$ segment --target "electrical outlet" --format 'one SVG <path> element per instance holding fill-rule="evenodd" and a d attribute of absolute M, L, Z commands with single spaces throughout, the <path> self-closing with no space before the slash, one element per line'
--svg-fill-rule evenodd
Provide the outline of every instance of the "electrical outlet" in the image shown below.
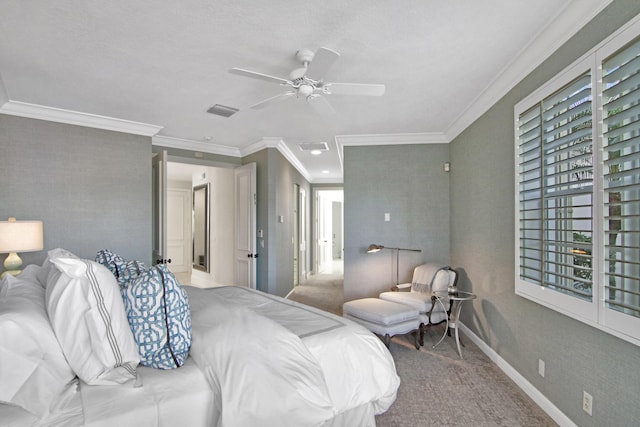
<path fill-rule="evenodd" d="M 539 359 L 538 368 L 538 372 L 541 377 L 544 377 L 545 375 L 545 362 L 541 359 Z"/>
<path fill-rule="evenodd" d="M 583 409 L 588 415 L 592 416 L 593 401 L 593 397 L 588 393 L 585 391 L 583 391 Z"/>

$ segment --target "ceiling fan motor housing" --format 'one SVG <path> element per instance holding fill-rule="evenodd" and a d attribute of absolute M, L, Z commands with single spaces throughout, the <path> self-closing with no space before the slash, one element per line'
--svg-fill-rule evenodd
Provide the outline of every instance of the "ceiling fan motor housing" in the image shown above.
<path fill-rule="evenodd" d="M 298 61 L 299 61 L 306 66 L 306 65 L 312 61 L 315 55 L 315 53 L 309 49 L 305 48 L 300 50 L 296 53 L 296 57 Z"/>

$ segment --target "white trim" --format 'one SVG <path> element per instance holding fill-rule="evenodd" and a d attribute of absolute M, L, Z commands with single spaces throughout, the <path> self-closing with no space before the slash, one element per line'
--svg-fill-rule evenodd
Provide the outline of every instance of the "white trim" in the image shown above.
<path fill-rule="evenodd" d="M 241 149 L 241 156 L 247 156 L 262 150 L 266 148 L 276 148 L 283 142 L 282 138 L 278 137 L 262 137 L 253 143 Z"/>
<path fill-rule="evenodd" d="M 475 345 L 512 380 L 544 411 L 557 423 L 563 427 L 576 427 L 577 425 L 566 415 L 558 408 L 541 392 L 514 368 L 494 350 L 467 327 L 461 323 L 460 328 Z"/>
<path fill-rule="evenodd" d="M 523 47 L 520 53 L 500 72 L 496 76 L 479 95 L 446 129 L 444 134 L 449 142 L 460 134 L 487 111 L 537 67 L 547 59 L 600 12 L 614 0 L 582 0 L 568 3 L 564 8 L 559 11 L 555 18 L 534 37 L 531 43 Z"/>
<path fill-rule="evenodd" d="M 424 144 L 447 143 L 451 141 L 442 133 L 412 133 L 390 134 L 372 134 L 350 135 L 336 135 L 335 139 L 338 146 L 362 146 L 385 145 L 420 144 Z"/>
<path fill-rule="evenodd" d="M 152 136 L 158 133 L 164 127 L 155 125 L 115 118 L 80 112 L 15 101 L 9 100 L 0 107 L 0 113 L 11 115 L 55 122 L 100 129 L 146 136 Z"/>
<path fill-rule="evenodd" d="M 254 153 L 266 148 L 276 148 L 294 167 L 309 183 L 314 183 L 311 178 L 309 173 L 298 159 L 280 137 L 264 137 L 241 150 L 241 155 L 246 156 Z"/>
<path fill-rule="evenodd" d="M 219 145 L 214 143 L 177 138 L 158 135 L 152 136 L 152 145 L 167 147 L 172 148 L 189 150 L 214 154 L 225 155 L 235 157 L 241 157 L 240 149 L 234 147 Z"/>

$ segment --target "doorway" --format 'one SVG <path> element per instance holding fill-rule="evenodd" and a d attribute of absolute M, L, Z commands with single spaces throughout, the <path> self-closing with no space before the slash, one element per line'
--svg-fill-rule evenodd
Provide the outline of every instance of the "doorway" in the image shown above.
<path fill-rule="evenodd" d="M 255 179 L 255 163 L 242 166 L 232 165 L 228 167 L 185 163 L 175 160 L 167 161 L 166 153 L 159 156 L 164 159 L 163 175 L 165 178 L 161 181 L 154 176 L 154 217 L 161 219 L 157 226 L 154 218 L 154 240 L 164 256 L 153 258 L 166 260 L 167 266 L 178 278 L 181 283 L 204 287 L 219 285 L 236 285 L 255 287 Z M 211 190 L 207 204 L 209 220 L 209 226 L 205 237 L 208 241 L 208 267 L 204 272 L 193 268 L 193 192 L 195 187 L 205 185 Z M 236 265 L 237 252 L 245 249 L 243 269 Z M 245 195 L 250 202 L 242 203 L 238 195 Z M 248 244 L 241 244 L 244 236 Z M 156 191 L 162 186 L 163 191 Z M 247 221 L 239 221 L 242 217 Z M 250 260 L 247 253 L 252 254 Z M 156 192 L 161 194 L 156 198 Z"/>
<path fill-rule="evenodd" d="M 328 188 L 314 188 L 314 194 L 315 208 L 313 213 L 314 215 L 315 233 L 314 270 L 316 274 L 342 274 L 344 268 L 343 261 L 344 241 L 343 218 L 343 203 L 344 197 L 342 188 Z"/>

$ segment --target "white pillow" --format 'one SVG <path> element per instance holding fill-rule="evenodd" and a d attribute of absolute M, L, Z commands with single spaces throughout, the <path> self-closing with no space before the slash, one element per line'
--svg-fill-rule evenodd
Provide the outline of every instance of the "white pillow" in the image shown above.
<path fill-rule="evenodd" d="M 0 284 L 0 401 L 18 406 L 38 417 L 46 415 L 55 405 L 64 390 L 73 382 L 75 375 L 67 362 L 49 322 L 45 304 L 45 291 L 35 278 L 36 266 L 29 266 L 18 278 L 8 275 Z"/>
<path fill-rule="evenodd" d="M 116 279 L 108 269 L 93 261 L 71 258 L 50 258 L 54 267 L 48 276 L 46 288 L 46 303 L 51 324 L 69 364 L 80 379 L 91 385 L 109 385 L 120 384 L 135 378 L 139 359 L 135 342 L 126 317 L 122 299 Z"/>
<path fill-rule="evenodd" d="M 79 258 L 79 257 L 65 249 L 61 248 L 57 248 L 48 251 L 47 257 L 43 263 L 42 268 L 38 271 L 37 276 L 38 280 L 43 287 L 46 287 L 48 276 L 52 267 L 51 259 L 64 257 L 65 258 Z"/>

